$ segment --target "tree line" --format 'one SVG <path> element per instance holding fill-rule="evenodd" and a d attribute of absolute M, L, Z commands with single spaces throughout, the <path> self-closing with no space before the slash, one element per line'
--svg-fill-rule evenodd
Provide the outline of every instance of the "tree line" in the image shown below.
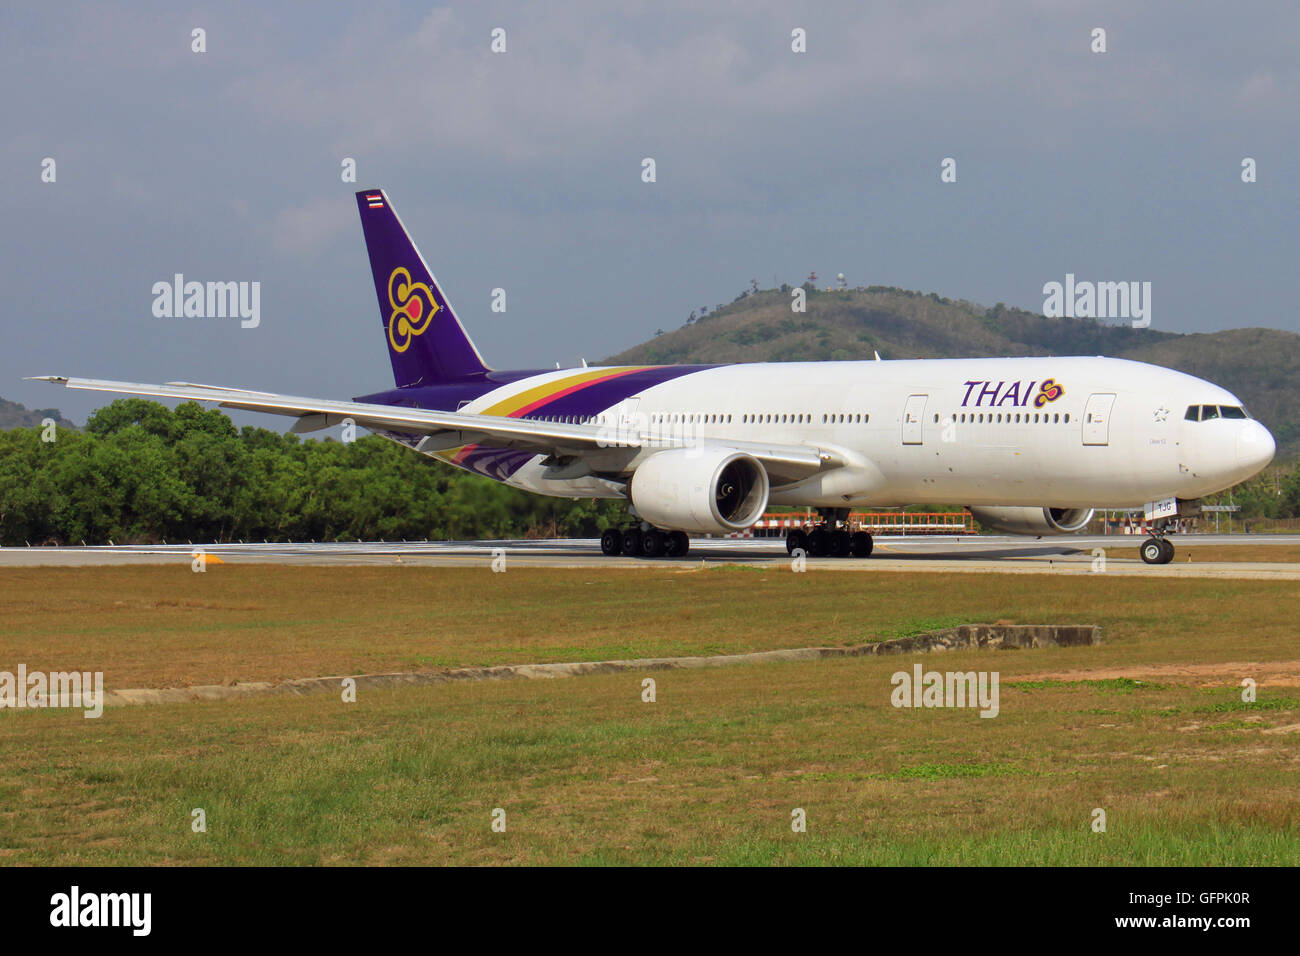
<path fill-rule="evenodd" d="M 93 413 L 84 430 L 20 428 L 0 432 L 0 543 L 7 545 L 191 542 L 469 539 L 535 536 L 593 536 L 627 518 L 621 501 L 545 498 L 458 470 L 373 435 L 350 442 L 305 439 L 250 425 L 237 429 L 226 413 L 187 401 L 174 409 L 140 398 L 119 399 Z"/>
<path fill-rule="evenodd" d="M 626 520 L 626 506 L 622 501 L 549 498 L 514 489 L 427 458 L 374 435 L 348 443 L 305 439 L 250 425 L 238 430 L 225 413 L 187 401 L 173 410 L 157 402 L 127 397 L 95 411 L 84 430 L 21 428 L 0 431 L 0 545 L 188 542 L 475 539 L 539 536 L 593 536 Z M 1207 502 L 1240 504 L 1242 518 L 1300 518 L 1300 467 L 1273 469 Z"/>

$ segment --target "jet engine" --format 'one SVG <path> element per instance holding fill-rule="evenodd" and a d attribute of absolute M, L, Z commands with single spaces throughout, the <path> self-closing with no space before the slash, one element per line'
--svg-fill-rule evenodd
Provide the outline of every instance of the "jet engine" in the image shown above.
<path fill-rule="evenodd" d="M 746 529 L 760 519 L 767 506 L 770 485 L 766 470 L 755 457 L 732 449 L 706 446 L 665 450 L 652 455 L 638 466 L 631 480 L 630 497 L 637 513 L 646 521 L 660 528 L 700 533 L 724 533 Z"/>
<path fill-rule="evenodd" d="M 1053 535 L 1077 532 L 1086 526 L 1094 514 L 1094 509 L 1071 509 L 1044 507 L 972 507 L 968 509 L 981 526 L 988 529 L 1011 534 L 1034 535 Z"/>

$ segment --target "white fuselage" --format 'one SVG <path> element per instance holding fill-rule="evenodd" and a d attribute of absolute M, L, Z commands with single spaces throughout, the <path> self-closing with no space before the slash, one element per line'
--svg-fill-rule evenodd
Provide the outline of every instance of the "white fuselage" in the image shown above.
<path fill-rule="evenodd" d="M 772 488 L 772 504 L 832 507 L 938 502 L 990 506 L 1127 507 L 1169 497 L 1192 499 L 1221 490 L 1254 475 L 1271 460 L 1275 443 L 1264 426 L 1248 418 L 1185 419 L 1188 406 L 1241 406 L 1241 401 L 1218 385 L 1175 371 L 1132 361 L 1096 357 L 1030 358 L 745 364 L 703 369 L 651 387 L 600 414 L 600 424 L 620 424 L 650 434 L 683 434 L 691 441 L 724 446 L 730 441 L 808 444 L 835 451 L 846 465 Z M 533 492 L 557 496 L 617 496 L 608 482 L 592 478 L 546 479 L 540 455 L 515 472 L 508 483 Z M 489 407 L 505 396 L 544 384 L 551 372 L 502 387 L 466 406 L 467 413 Z"/>

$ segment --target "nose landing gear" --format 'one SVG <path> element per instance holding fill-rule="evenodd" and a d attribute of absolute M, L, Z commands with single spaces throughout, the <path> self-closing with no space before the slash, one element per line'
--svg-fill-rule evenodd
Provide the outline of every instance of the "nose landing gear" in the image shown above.
<path fill-rule="evenodd" d="M 1166 537 L 1165 525 L 1162 525 L 1153 530 L 1152 534 L 1144 541 L 1140 548 L 1140 556 L 1145 563 L 1154 565 L 1170 563 L 1173 559 L 1175 551 L 1174 546 Z"/>

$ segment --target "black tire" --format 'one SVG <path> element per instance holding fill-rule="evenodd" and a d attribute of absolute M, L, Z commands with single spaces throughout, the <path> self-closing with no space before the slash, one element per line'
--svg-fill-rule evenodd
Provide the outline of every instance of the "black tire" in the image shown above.
<path fill-rule="evenodd" d="M 1153 537 L 1148 537 L 1143 543 L 1140 548 L 1140 554 L 1143 561 L 1148 564 L 1158 564 L 1167 563 L 1164 559 L 1165 554 L 1165 550 L 1160 539 Z"/>
<path fill-rule="evenodd" d="M 617 529 L 611 528 L 605 530 L 601 537 L 601 549 L 603 554 L 607 556 L 616 556 L 622 553 L 623 549 L 623 535 L 621 531 Z"/>
<path fill-rule="evenodd" d="M 622 552 L 629 556 L 639 556 L 642 552 L 642 543 L 643 535 L 639 528 L 631 528 L 622 531 Z"/>
<path fill-rule="evenodd" d="M 668 533 L 667 538 L 665 554 L 670 557 L 683 557 L 689 552 L 690 544 L 689 536 L 684 531 L 672 531 Z"/>
<path fill-rule="evenodd" d="M 851 551 L 851 537 L 848 531 L 844 530 L 838 530 L 831 533 L 831 550 L 835 557 L 846 557 L 850 555 Z"/>
<path fill-rule="evenodd" d="M 797 529 L 789 532 L 786 536 L 786 545 L 787 553 L 792 555 L 795 550 L 802 549 L 807 553 L 807 535 L 801 530 Z"/>
<path fill-rule="evenodd" d="M 665 533 L 657 529 L 652 529 L 642 535 L 642 554 L 647 557 L 656 558 L 664 555 L 667 543 Z"/>
<path fill-rule="evenodd" d="M 830 534 L 824 529 L 818 528 L 807 535 L 807 552 L 813 557 L 825 557 L 830 553 Z"/>
<path fill-rule="evenodd" d="M 874 544 L 872 536 L 868 532 L 862 531 L 858 531 L 852 535 L 851 546 L 852 553 L 854 557 L 863 558 L 870 556 L 873 550 Z"/>
<path fill-rule="evenodd" d="M 1174 544 L 1165 537 L 1160 540 L 1163 552 L 1162 560 L 1158 563 L 1165 564 L 1172 562 L 1175 552 Z"/>

